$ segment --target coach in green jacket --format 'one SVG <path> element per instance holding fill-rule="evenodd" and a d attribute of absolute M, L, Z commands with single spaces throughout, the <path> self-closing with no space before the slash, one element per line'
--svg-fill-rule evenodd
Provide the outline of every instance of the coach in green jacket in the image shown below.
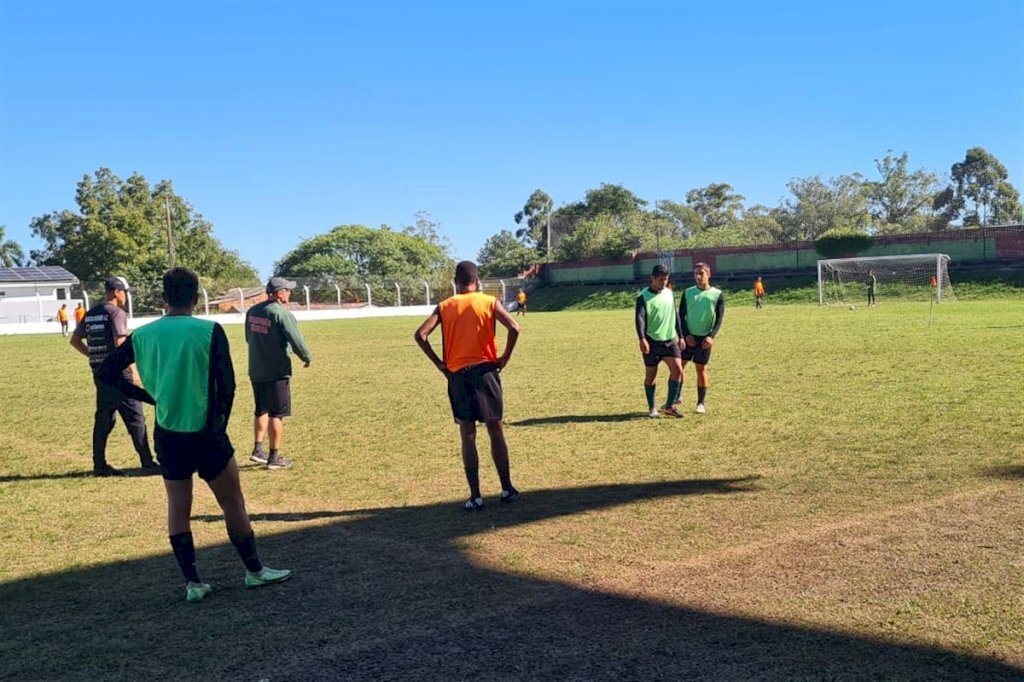
<path fill-rule="evenodd" d="M 291 415 L 290 378 L 293 370 L 288 347 L 304 362 L 305 368 L 310 366 L 311 354 L 299 330 L 295 317 L 286 307 L 296 283 L 281 277 L 272 277 L 267 284 L 267 300 L 250 308 L 246 314 L 245 331 L 249 352 L 249 375 L 253 388 L 255 403 L 254 431 L 255 443 L 250 459 L 258 463 L 265 463 L 270 470 L 291 467 L 292 461 L 284 458 L 279 452 L 283 438 L 283 418 Z M 263 450 L 263 441 L 269 430 L 270 454 Z"/>

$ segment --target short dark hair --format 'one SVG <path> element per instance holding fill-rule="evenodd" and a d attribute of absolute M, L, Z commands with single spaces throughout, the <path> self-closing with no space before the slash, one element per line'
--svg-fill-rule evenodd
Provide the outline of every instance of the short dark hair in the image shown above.
<path fill-rule="evenodd" d="M 457 287 L 467 287 L 478 279 L 478 268 L 476 264 L 471 261 L 466 260 L 458 263 L 455 270 L 455 279 Z"/>
<path fill-rule="evenodd" d="M 694 266 L 694 270 L 703 269 L 710 273 L 712 268 L 705 262 L 697 262 Z"/>
<path fill-rule="evenodd" d="M 669 269 L 664 265 L 659 263 L 653 267 L 651 272 L 651 276 L 654 277 L 666 276 L 670 274 Z"/>
<path fill-rule="evenodd" d="M 174 307 L 183 307 L 193 304 L 197 299 L 199 288 L 199 279 L 196 273 L 186 268 L 176 267 L 167 271 L 162 277 L 163 295 L 168 305 Z"/>

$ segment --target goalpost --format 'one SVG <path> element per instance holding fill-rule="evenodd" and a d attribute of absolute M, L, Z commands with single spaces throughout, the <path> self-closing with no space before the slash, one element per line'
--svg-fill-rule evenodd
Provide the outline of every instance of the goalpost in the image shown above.
<path fill-rule="evenodd" d="M 870 272 L 876 279 L 875 293 L 879 298 L 886 299 L 930 301 L 956 300 L 950 281 L 948 271 L 949 256 L 944 254 L 914 254 L 908 255 L 817 260 L 819 306 L 833 303 L 844 303 L 850 300 L 865 301 Z"/>

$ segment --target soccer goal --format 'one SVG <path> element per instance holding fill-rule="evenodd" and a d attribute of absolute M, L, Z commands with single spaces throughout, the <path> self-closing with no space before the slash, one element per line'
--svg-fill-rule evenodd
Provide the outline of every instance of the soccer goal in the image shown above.
<path fill-rule="evenodd" d="M 909 255 L 818 260 L 817 264 L 819 305 L 866 301 L 868 286 L 873 274 L 875 296 L 880 300 L 912 300 L 941 302 L 955 299 L 948 272 L 949 256 L 944 254 L 915 254 Z"/>

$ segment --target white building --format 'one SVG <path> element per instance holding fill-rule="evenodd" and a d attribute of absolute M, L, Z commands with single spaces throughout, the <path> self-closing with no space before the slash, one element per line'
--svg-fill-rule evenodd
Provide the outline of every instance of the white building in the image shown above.
<path fill-rule="evenodd" d="M 86 303 L 80 298 L 73 298 L 72 288 L 75 287 L 76 293 L 80 292 L 78 278 L 62 267 L 54 266 L 0 268 L 0 324 L 37 323 L 55 320 L 58 310 L 63 304 L 67 304 L 69 320 L 73 326 L 73 311 L 79 302 Z"/>

